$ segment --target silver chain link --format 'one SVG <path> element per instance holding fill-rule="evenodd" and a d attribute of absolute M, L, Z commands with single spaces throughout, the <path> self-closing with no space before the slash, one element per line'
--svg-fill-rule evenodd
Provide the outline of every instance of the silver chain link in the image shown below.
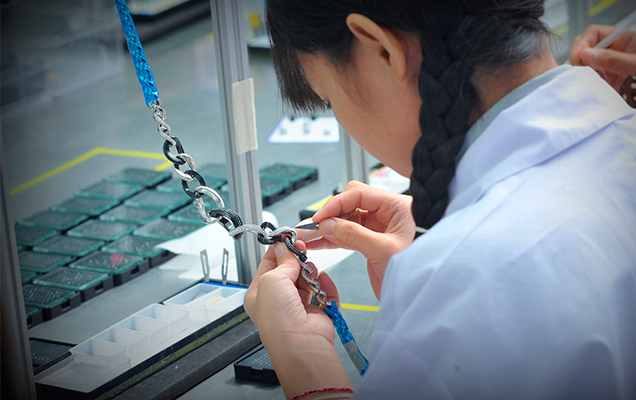
<path fill-rule="evenodd" d="M 258 225 L 252 224 L 242 224 L 242 225 L 229 230 L 228 234 L 232 237 L 248 232 L 262 238 L 270 240 L 283 235 L 290 235 L 291 245 L 295 244 L 298 238 L 297 232 L 293 228 L 285 227 L 270 231 Z M 306 281 L 308 286 L 315 294 L 317 301 L 324 306 L 330 306 L 332 302 L 327 299 L 326 292 L 320 288 L 320 283 L 318 279 L 310 277 L 314 273 L 314 269 L 297 255 L 299 263 L 302 269 L 301 274 Z M 153 111 L 153 119 L 158 123 L 157 132 L 172 146 L 177 146 L 177 141 L 170 135 L 171 131 L 170 127 L 165 121 L 167 114 L 165 110 L 161 106 L 160 100 L 157 100 L 153 105 L 149 106 Z M 211 218 L 206 210 L 202 196 L 194 197 L 194 204 L 201 220 L 206 224 L 213 224 L 219 222 L 221 218 Z M 213 189 L 203 185 L 194 188 L 194 192 L 202 195 L 206 195 L 212 199 L 218 208 L 223 208 L 225 207 L 222 197 Z M 188 164 L 191 171 L 195 171 L 195 164 L 194 160 L 190 155 L 180 152 L 175 157 Z M 196 179 L 185 172 L 180 170 L 175 163 L 175 173 L 184 181 L 188 183 Z"/>

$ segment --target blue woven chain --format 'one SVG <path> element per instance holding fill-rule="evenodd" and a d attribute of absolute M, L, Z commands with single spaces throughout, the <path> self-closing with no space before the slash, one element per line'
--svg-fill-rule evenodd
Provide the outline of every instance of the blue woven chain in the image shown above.
<path fill-rule="evenodd" d="M 128 7 L 125 0 L 115 0 L 116 5 L 118 10 L 122 26 L 127 42 L 128 47 L 135 67 L 137 76 L 142 89 L 146 104 L 150 106 L 159 100 L 159 95 L 152 72 L 148 64 L 147 60 Z"/>
<path fill-rule="evenodd" d="M 146 104 L 154 110 L 154 116 L 159 125 L 159 132 L 166 140 L 164 147 L 164 155 L 175 164 L 175 168 L 179 173 L 179 165 L 184 165 L 185 161 L 179 161 L 179 156 L 188 156 L 184 152 L 180 143 L 176 137 L 170 135 L 170 129 L 164 121 L 165 113 L 160 106 L 159 95 L 152 72 L 149 66 L 128 7 L 125 0 L 114 0 L 118 10 L 122 26 L 136 71 L 137 76 L 140 83 Z M 368 367 L 368 361 L 361 353 L 336 303 L 332 301 L 324 303 L 324 310 L 331 319 L 343 345 L 349 356 L 362 376 Z M 238 219 L 227 218 L 221 222 L 225 221 L 229 226 L 225 226 L 228 230 L 238 227 L 241 223 L 240 218 L 237 214 Z M 293 243 L 289 242 L 287 247 L 297 255 L 302 262 L 306 261 L 306 256 L 294 249 Z M 192 178 L 199 177 L 199 183 L 205 187 L 205 181 L 195 170 L 186 171 Z M 170 154 L 167 150 L 171 146 L 175 146 L 180 153 L 177 157 L 168 158 Z M 196 193 L 186 190 L 187 185 L 184 184 L 184 189 L 188 195 L 202 202 Z M 220 212 L 228 209 L 216 209 L 210 211 L 210 215 L 216 210 Z M 271 241 L 266 244 L 277 243 L 269 238 L 260 238 Z M 239 239 L 240 235 L 236 235 L 234 239 Z M 259 240 L 263 245 L 267 242 Z M 324 291 L 319 291 L 325 296 Z"/>
<path fill-rule="evenodd" d="M 326 306 L 324 309 L 326 313 L 330 318 L 342 343 L 350 358 L 359 372 L 361 376 L 365 373 L 369 365 L 368 361 L 361 352 L 344 318 L 341 313 L 337 303 L 332 301 L 330 305 Z"/>

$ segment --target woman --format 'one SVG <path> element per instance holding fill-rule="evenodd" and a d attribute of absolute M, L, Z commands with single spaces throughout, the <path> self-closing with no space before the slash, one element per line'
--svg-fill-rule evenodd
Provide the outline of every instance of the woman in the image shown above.
<path fill-rule="evenodd" d="M 587 67 L 558 67 L 547 48 L 548 33 L 541 21 L 543 0 L 444 1 L 268 0 L 266 6 L 274 63 L 284 101 L 300 111 L 330 107 L 344 128 L 371 154 L 411 180 L 411 197 L 390 194 L 353 182 L 314 216 L 325 239 L 310 243 L 311 248 L 344 247 L 358 250 L 367 258 L 370 281 L 381 305 L 370 348 L 370 365 L 353 398 L 512 399 L 563 398 L 636 398 L 636 208 L 636 116 L 615 91 Z M 288 398 L 347 398 L 351 387 L 333 345 L 334 331 L 330 321 L 321 309 L 308 305 L 310 297 L 295 257 L 279 243 L 268 250 L 246 295 L 245 307 L 260 333 Z M 331 299 L 338 299 L 337 289 L 325 273 L 318 278 Z M 357 207 L 369 212 L 362 225 L 355 215 Z"/>

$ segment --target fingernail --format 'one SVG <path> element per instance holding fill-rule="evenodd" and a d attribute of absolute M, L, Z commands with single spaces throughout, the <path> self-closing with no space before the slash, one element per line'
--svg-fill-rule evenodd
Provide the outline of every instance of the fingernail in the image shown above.
<path fill-rule="evenodd" d="M 328 236 L 333 234 L 333 232 L 336 222 L 334 219 L 327 219 L 320 221 L 319 228 L 320 226 L 320 231 L 323 235 L 327 235 Z"/>
<path fill-rule="evenodd" d="M 274 249 L 277 259 L 281 259 L 279 258 L 285 253 L 286 249 L 285 245 L 281 243 L 277 244 L 276 244 Z"/>
<path fill-rule="evenodd" d="M 585 60 L 587 64 L 598 63 L 599 56 L 598 51 L 592 48 L 586 48 L 583 52 L 582 56 Z"/>

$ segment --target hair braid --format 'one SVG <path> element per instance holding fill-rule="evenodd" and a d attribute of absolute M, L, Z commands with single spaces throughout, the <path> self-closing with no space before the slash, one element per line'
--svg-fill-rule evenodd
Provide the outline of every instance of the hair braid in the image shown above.
<path fill-rule="evenodd" d="M 352 13 L 365 15 L 380 26 L 417 35 L 420 40 L 423 59 L 419 77 L 419 92 L 422 103 L 419 115 L 419 123 L 422 135 L 415 145 L 412 155 L 412 169 L 410 192 L 413 196 L 412 212 L 417 226 L 428 229 L 442 218 L 448 203 L 447 188 L 454 175 L 456 158 L 465 138 L 470 117 L 480 113 L 480 97 L 472 82 L 473 74 L 477 69 L 496 73 L 498 68 L 511 67 L 529 60 L 546 50 L 544 39 L 549 32 L 540 19 L 544 12 L 544 0 L 406 0 L 398 1 L 330 0 L 297 1 L 293 0 L 266 0 L 267 27 L 271 35 L 273 58 L 283 98 L 293 109 L 302 111 L 319 110 L 325 105 L 306 80 L 299 59 L 300 54 L 324 54 L 334 66 L 346 66 L 350 61 L 353 35 L 346 25 L 346 17 Z"/>
<path fill-rule="evenodd" d="M 471 110 L 477 100 L 476 92 L 470 80 L 473 67 L 457 59 L 453 60 L 447 49 L 447 44 L 441 41 L 435 47 L 435 63 L 423 62 L 419 77 L 419 92 L 422 102 L 419 119 L 422 135 L 416 143 L 412 156 L 413 171 L 411 177 L 410 191 L 413 197 L 412 212 L 417 226 L 428 229 L 441 219 L 448 203 L 447 188 L 455 172 L 455 161 L 464 140 Z M 423 53 L 431 51 L 432 41 L 423 41 Z"/>

